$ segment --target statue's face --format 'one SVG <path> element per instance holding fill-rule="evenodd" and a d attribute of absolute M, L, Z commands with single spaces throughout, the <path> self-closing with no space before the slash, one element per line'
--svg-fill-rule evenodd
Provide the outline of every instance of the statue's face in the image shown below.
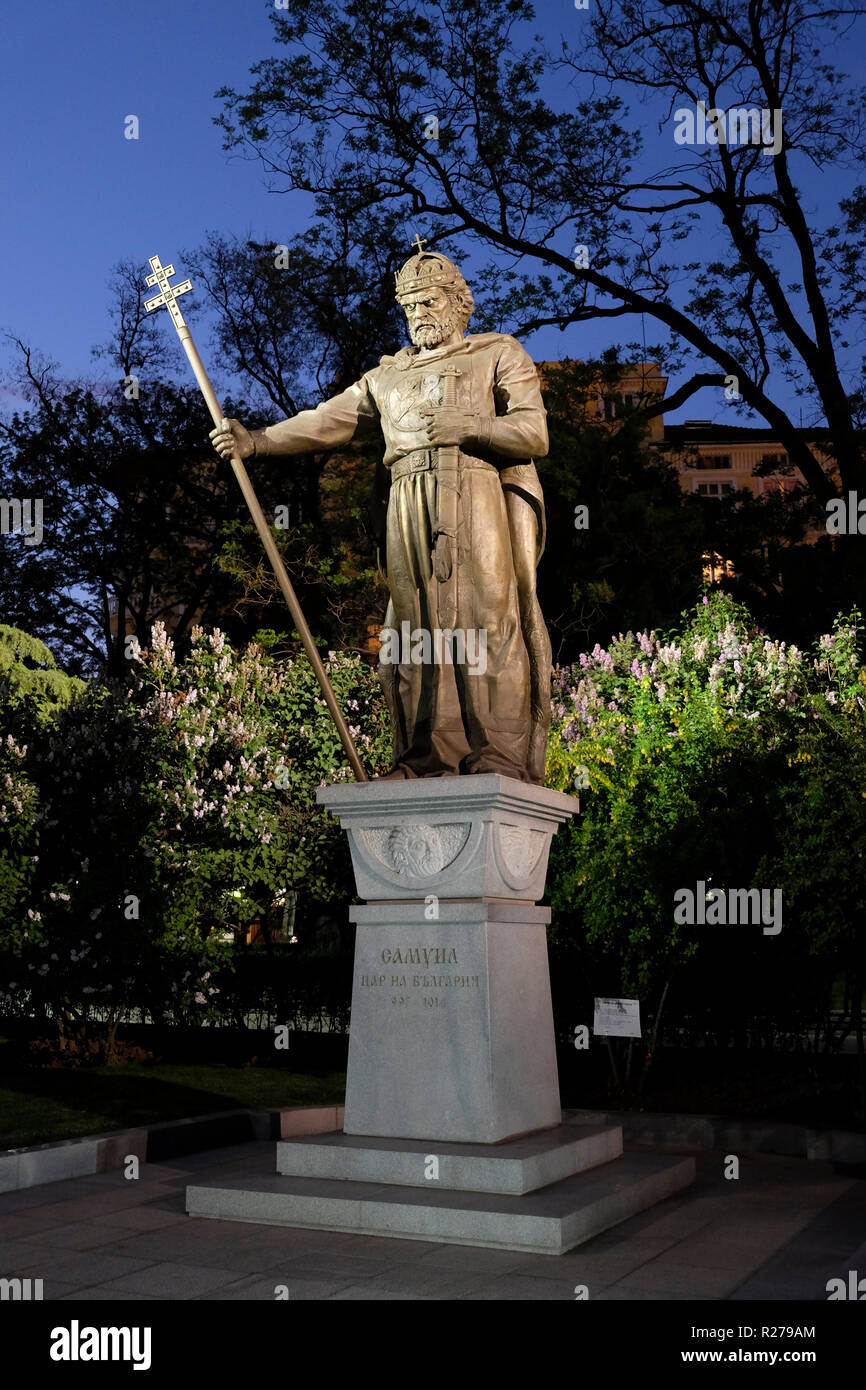
<path fill-rule="evenodd" d="M 400 300 L 406 313 L 411 337 L 413 344 L 421 349 L 431 349 L 450 338 L 458 326 L 456 313 L 447 293 L 439 287 L 432 287 L 407 294 Z"/>

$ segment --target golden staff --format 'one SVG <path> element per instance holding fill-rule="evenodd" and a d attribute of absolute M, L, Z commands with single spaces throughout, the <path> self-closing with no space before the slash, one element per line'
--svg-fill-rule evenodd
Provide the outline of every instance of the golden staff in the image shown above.
<path fill-rule="evenodd" d="M 230 462 L 269 560 L 318 681 L 356 779 L 360 782 L 369 780 L 337 701 L 282 559 L 259 503 L 241 457 L 234 451 Z M 216 428 L 223 424 L 224 416 L 199 355 L 190 331 L 176 302 L 176 297 L 192 289 L 192 282 L 188 279 L 173 287 L 168 282 L 175 273 L 173 265 L 163 267 L 157 255 L 148 259 L 153 273 L 145 278 L 148 287 L 158 286 L 160 293 L 145 302 L 144 307 L 148 313 L 165 305 L 168 309 Z"/>

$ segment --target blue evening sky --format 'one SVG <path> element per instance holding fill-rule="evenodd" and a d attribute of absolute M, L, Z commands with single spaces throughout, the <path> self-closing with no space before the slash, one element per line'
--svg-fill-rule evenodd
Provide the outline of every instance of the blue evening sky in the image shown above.
<path fill-rule="evenodd" d="M 195 281 L 195 266 L 180 261 L 181 248 L 194 247 L 212 230 L 285 242 L 308 224 L 312 201 L 307 195 L 268 193 L 258 163 L 224 153 L 212 119 L 222 107 L 213 94 L 223 84 L 246 89 L 250 65 L 276 51 L 266 0 L 153 0 L 142 6 L 111 0 L 34 4 L 10 0 L 3 23 L 1 250 L 5 274 L 0 302 L 0 331 L 12 330 L 57 363 L 64 377 L 100 374 L 90 357 L 91 346 L 108 338 L 106 279 L 114 262 L 126 257 L 141 261 L 143 278 L 148 256 L 157 253 Z M 541 332 L 526 343 L 535 357 L 593 356 L 616 339 L 641 338 L 640 322 L 630 319 Z M 536 25 L 555 48 L 560 34 L 572 35 L 585 18 L 569 0 L 543 0 Z M 697 396 L 672 418 L 706 416 L 736 422 L 736 407 L 726 407 L 718 390 Z M 124 119 L 131 114 L 140 118 L 140 139 L 124 139 Z M 649 319 L 645 335 L 650 343 L 662 334 Z M 224 386 L 217 362 L 209 361 L 216 384 Z M 659 138 L 651 125 L 645 133 L 651 143 Z M 10 359 L 0 347 L 0 364 Z"/>

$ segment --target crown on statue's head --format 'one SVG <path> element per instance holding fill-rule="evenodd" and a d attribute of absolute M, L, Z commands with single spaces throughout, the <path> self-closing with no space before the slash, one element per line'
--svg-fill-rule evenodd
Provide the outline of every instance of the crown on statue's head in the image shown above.
<path fill-rule="evenodd" d="M 420 249 L 422 239 L 417 238 L 418 252 L 407 260 L 400 271 L 395 273 L 395 291 L 398 301 L 403 295 L 434 287 L 446 289 L 450 287 L 468 288 L 459 268 L 448 258 L 442 254 L 433 252 L 425 253 Z"/>

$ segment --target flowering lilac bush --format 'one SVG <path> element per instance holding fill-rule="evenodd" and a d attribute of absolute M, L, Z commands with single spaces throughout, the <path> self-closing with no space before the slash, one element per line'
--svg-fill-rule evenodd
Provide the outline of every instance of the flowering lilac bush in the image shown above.
<path fill-rule="evenodd" d="M 240 654 L 231 650 L 222 633 L 194 630 L 191 653 L 180 665 L 161 624 L 154 626 L 151 648 L 142 654 L 138 666 L 139 717 L 158 751 L 159 771 L 156 788 L 162 808 L 161 861 L 178 864 L 199 893 L 205 887 L 211 916 L 224 924 L 241 925 L 264 915 L 274 898 L 293 888 L 320 902 L 345 900 L 353 891 L 345 858 L 342 872 L 335 872 L 335 859 L 344 844 L 335 820 L 317 807 L 314 796 L 320 784 L 353 777 L 312 669 L 306 658 L 276 662 L 255 645 Z M 373 773 L 390 764 L 390 742 L 383 700 L 375 673 L 359 657 L 330 652 L 325 665 L 360 752 Z"/>
<path fill-rule="evenodd" d="M 679 1020 L 713 1015 L 716 1032 L 808 1000 L 814 1036 L 833 1044 L 829 999 L 834 981 L 842 977 L 849 1022 L 857 1013 L 866 971 L 863 942 L 866 760 L 866 682 L 860 658 L 860 617 L 839 620 L 809 654 L 757 632 L 744 609 L 719 594 L 702 601 L 675 635 L 625 633 L 555 675 L 546 785 L 581 795 L 581 813 L 554 838 L 548 882 L 557 944 L 579 943 L 584 975 L 595 993 L 636 996 L 657 1024 L 663 998 Z M 8 1007 L 45 1013 L 66 1032 L 96 1027 L 108 1036 L 131 1011 L 182 1021 L 231 1017 L 227 996 L 239 932 L 291 892 L 299 894 L 299 920 L 321 903 L 342 907 L 355 893 L 344 834 L 314 800 L 318 785 L 352 776 L 307 659 L 277 662 L 255 646 L 236 653 L 219 632 L 195 631 L 190 654 L 180 662 L 162 626 L 155 626 L 149 649 L 138 654 L 128 689 L 91 688 L 44 719 L 0 738 L 0 979 Z M 774 939 L 747 928 L 700 931 L 673 918 L 674 893 L 698 885 L 779 889 L 784 898 L 784 929 Z M 391 765 L 388 720 L 376 673 L 358 658 L 331 652 L 326 665 L 366 766 L 373 776 Z"/>
<path fill-rule="evenodd" d="M 314 802 L 317 785 L 349 773 L 307 661 L 276 663 L 255 646 L 235 653 L 220 632 L 195 631 L 189 656 L 179 662 L 163 627 L 157 624 L 149 650 L 138 652 L 129 689 L 93 687 L 60 711 L 25 754 L 13 740 L 0 747 L 0 799 L 17 876 L 0 861 L 9 912 L 0 930 L 0 952 L 7 1007 L 21 1006 L 54 1019 L 66 1038 L 97 1030 L 111 1051 L 117 1025 L 135 1009 L 156 1019 L 215 1021 L 224 1005 L 217 982 L 231 968 L 237 929 L 265 916 L 273 902 L 289 888 L 319 899 L 349 898 L 353 890 L 339 828 Z M 354 719 L 359 747 L 374 771 L 389 762 L 386 721 L 374 674 L 357 659 L 330 654 L 328 665 L 338 694 Z"/>
<path fill-rule="evenodd" d="M 554 679 L 555 732 L 548 762 L 548 785 L 565 787 L 572 782 L 571 765 L 591 763 L 590 785 L 604 785 L 604 767 L 614 765 L 618 749 L 620 773 L 627 748 L 639 759 L 670 749 L 672 740 L 691 736 L 697 728 L 748 734 L 751 723 L 766 735 L 762 742 L 777 745 L 836 705 L 862 715 L 866 690 L 857 648 L 857 621 L 840 620 L 834 633 L 820 638 L 817 657 L 809 658 L 795 646 L 773 640 L 751 628 L 748 612 L 723 595 L 703 599 L 688 629 L 678 638 L 662 639 L 656 632 L 620 635 L 604 651 L 597 645 L 591 654 L 581 655 L 579 667 L 557 670 Z"/>
<path fill-rule="evenodd" d="M 844 962 L 837 957 L 822 980 L 827 991 L 840 968 L 858 972 L 849 925 L 864 905 L 863 856 L 866 846 L 863 794 L 866 775 L 866 680 L 859 651 L 859 614 L 839 621 L 810 654 L 756 631 L 746 610 L 719 594 L 704 598 L 678 634 L 627 633 L 581 657 L 578 667 L 556 671 L 546 784 L 581 795 L 582 814 L 554 842 L 549 881 L 558 934 L 579 933 L 597 958 L 607 993 L 638 996 L 655 1013 L 667 985 L 690 959 L 719 970 L 728 959 L 737 971 L 789 968 L 798 951 L 801 963 L 831 937 L 852 947 Z M 760 931 L 710 935 L 673 919 L 674 892 L 701 883 L 718 887 L 766 886 L 782 890 L 786 924 L 773 958 Z M 829 902 L 821 904 L 808 889 L 809 865 L 844 845 L 844 863 L 833 854 L 835 880 Z M 821 782 L 828 769 L 838 764 L 838 775 Z"/>

